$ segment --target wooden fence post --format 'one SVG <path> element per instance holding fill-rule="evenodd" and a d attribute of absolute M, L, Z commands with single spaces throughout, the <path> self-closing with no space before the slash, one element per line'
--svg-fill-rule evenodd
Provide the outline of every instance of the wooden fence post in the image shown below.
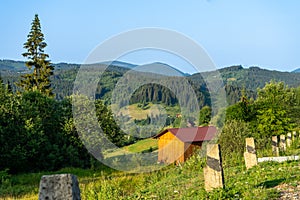
<path fill-rule="evenodd" d="M 257 165 L 257 159 L 255 147 L 254 138 L 246 138 L 246 152 L 244 154 L 245 164 L 247 169 L 251 168 L 256 165 Z"/>
<path fill-rule="evenodd" d="M 205 189 L 205 190 L 209 192 L 216 188 L 223 188 L 224 186 L 224 177 L 222 164 L 220 148 L 219 144 L 208 144 L 207 147 L 207 165 L 204 169 Z"/>
<path fill-rule="evenodd" d="M 278 139 L 278 137 L 276 136 L 272 136 L 272 151 L 274 156 L 278 157 L 279 155 Z"/>
<path fill-rule="evenodd" d="M 57 175 L 46 175 L 42 176 L 40 183 L 39 190 L 39 200 L 79 200 L 81 199 L 80 194 L 79 184 L 75 175 L 69 174 L 61 174 Z"/>

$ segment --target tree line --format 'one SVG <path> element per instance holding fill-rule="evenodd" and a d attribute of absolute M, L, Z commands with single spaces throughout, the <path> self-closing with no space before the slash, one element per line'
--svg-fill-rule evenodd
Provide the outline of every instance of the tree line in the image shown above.
<path fill-rule="evenodd" d="M 180 119 L 180 117 L 168 116 L 165 123 L 168 126 L 179 127 L 181 120 L 186 120 L 192 126 L 213 124 L 223 128 L 224 132 L 220 138 L 222 144 L 227 148 L 229 153 L 238 147 L 233 143 L 229 143 L 228 138 L 239 138 L 241 142 L 243 137 L 251 135 L 258 139 L 258 145 L 265 146 L 268 138 L 273 135 L 279 135 L 298 127 L 300 123 L 298 114 L 300 110 L 300 88 L 290 88 L 283 82 L 270 81 L 259 89 L 252 89 L 256 86 L 254 82 L 250 89 L 239 82 L 244 73 L 248 73 L 249 78 L 245 80 L 253 83 L 251 73 L 257 73 L 257 68 L 245 70 L 238 66 L 223 70 L 222 78 L 226 80 L 224 86 L 230 106 L 214 114 L 211 108 L 212 101 L 204 79 L 198 74 L 188 77 L 163 77 L 159 82 L 155 82 L 156 75 L 137 72 L 133 74 L 124 74 L 129 70 L 112 66 L 103 73 L 95 94 L 97 100 L 92 102 L 86 97 L 79 98 L 83 105 L 91 103 L 95 105 L 98 122 L 108 139 L 120 147 L 131 143 L 139 139 L 134 137 L 128 137 L 115 122 L 111 110 L 105 105 L 110 103 L 113 90 L 118 99 L 125 100 L 119 102 L 119 107 L 124 106 L 130 93 L 129 103 L 141 103 L 145 105 L 149 102 L 160 103 L 170 106 L 178 105 L 180 99 L 174 94 L 180 94 L 181 101 L 186 108 L 186 112 L 194 112 L 196 104 L 201 108 L 198 123 L 193 119 Z M 96 162 L 86 149 L 76 129 L 75 123 L 82 123 L 73 119 L 72 104 L 73 98 L 72 94 L 73 84 L 77 74 L 78 66 L 74 66 L 66 70 L 58 70 L 54 74 L 54 67 L 49 59 L 49 55 L 44 52 L 46 45 L 38 16 L 35 15 L 27 40 L 24 44 L 26 52 L 22 54 L 28 60 L 26 64 L 29 73 L 23 74 L 18 78 L 12 80 L 16 85 L 9 82 L 5 82 L 0 78 L 0 135 L 0 171 L 9 169 L 11 173 L 28 172 L 47 170 L 54 170 L 64 167 L 93 167 Z M 154 126 L 144 130 L 143 126 L 151 124 L 151 120 L 158 121 L 163 117 L 158 115 L 148 117 L 142 120 L 135 120 L 134 123 L 140 125 L 139 129 L 129 130 L 137 136 L 150 137 L 149 132 L 154 131 L 158 128 Z M 121 79 L 124 85 L 128 86 L 125 91 L 114 88 Z M 151 82 L 141 86 L 137 85 L 147 77 Z M 195 92 L 197 102 L 192 102 L 191 89 Z M 122 119 L 124 123 L 132 122 L 125 115 Z M 85 118 L 79 120 L 86 121 L 93 118 L 87 114 Z M 89 139 L 94 135 L 84 135 L 85 139 Z M 174 88 L 162 86 L 167 83 Z M 188 86 L 181 83 L 187 81 Z"/>
<path fill-rule="evenodd" d="M 300 87 L 294 88 L 287 85 L 283 82 L 278 82 L 273 80 L 267 83 L 266 83 L 264 87 L 258 90 L 256 100 L 247 98 L 245 95 L 242 95 L 240 101 L 228 107 L 220 113 L 218 115 L 215 119 L 214 123 L 223 128 L 219 138 L 219 143 L 221 144 L 222 152 L 226 160 L 232 162 L 237 162 L 232 158 L 242 158 L 244 150 L 245 142 L 245 137 L 254 137 L 257 149 L 271 149 L 271 137 L 276 136 L 297 130 L 299 132 L 300 124 L 299 116 L 300 110 Z"/>
<path fill-rule="evenodd" d="M 80 167 L 82 168 L 91 167 L 96 163 L 94 159 L 85 148 L 76 130 L 73 117 L 72 108 L 72 96 L 67 97 L 59 101 L 54 98 L 53 86 L 51 87 L 51 78 L 54 68 L 44 50 L 47 45 L 44 40 L 38 15 L 35 15 L 27 40 L 24 44 L 24 47 L 27 51 L 21 55 L 28 59 L 26 63 L 30 73 L 22 75 L 16 85 L 20 89 L 14 93 L 9 83 L 4 84 L 0 76 L 0 142 L 1 146 L 0 151 L 0 171 L 8 169 L 10 173 L 31 172 L 45 170 L 49 171 L 59 169 L 65 167 Z M 94 101 L 99 124 L 107 135 L 107 137 L 117 145 L 121 146 L 126 144 L 126 139 L 120 129 L 112 119 L 112 113 L 100 100 Z"/>

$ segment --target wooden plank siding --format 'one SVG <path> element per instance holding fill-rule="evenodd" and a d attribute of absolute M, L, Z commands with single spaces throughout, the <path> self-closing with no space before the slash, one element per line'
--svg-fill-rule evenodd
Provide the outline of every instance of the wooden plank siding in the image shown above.
<path fill-rule="evenodd" d="M 154 138 L 158 139 L 158 162 L 169 163 L 176 163 L 176 164 L 185 162 L 186 160 L 194 154 L 197 149 L 201 149 L 202 143 L 205 141 L 209 141 L 213 139 L 217 134 L 217 129 L 212 126 L 206 126 L 202 127 L 178 128 L 174 128 L 166 129 L 159 133 Z"/>
<path fill-rule="evenodd" d="M 181 141 L 171 133 L 169 132 L 167 132 L 159 138 L 158 145 L 159 150 L 158 155 L 158 162 L 169 163 L 174 163 L 176 160 L 176 163 L 180 162 L 184 162 L 185 158 L 184 157 L 184 143 Z"/>

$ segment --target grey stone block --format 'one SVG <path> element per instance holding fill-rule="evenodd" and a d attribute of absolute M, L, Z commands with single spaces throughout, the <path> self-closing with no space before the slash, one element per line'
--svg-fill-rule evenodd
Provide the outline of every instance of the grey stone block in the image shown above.
<path fill-rule="evenodd" d="M 57 175 L 46 175 L 42 176 L 40 183 L 39 192 L 39 200 L 79 200 L 81 199 L 80 194 L 79 184 L 75 175 L 69 174 L 61 174 Z"/>

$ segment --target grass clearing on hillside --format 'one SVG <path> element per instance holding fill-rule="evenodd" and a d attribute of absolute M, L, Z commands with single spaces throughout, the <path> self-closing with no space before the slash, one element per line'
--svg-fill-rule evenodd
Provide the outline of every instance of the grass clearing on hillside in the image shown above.
<path fill-rule="evenodd" d="M 180 107 L 178 106 L 167 106 L 163 104 L 158 104 L 148 103 L 147 107 L 143 108 L 138 106 L 138 104 L 132 104 L 127 106 L 120 109 L 119 113 L 122 113 L 122 115 L 127 115 L 134 119 L 140 120 L 142 119 L 146 119 L 150 114 L 154 115 L 158 115 L 159 114 L 164 113 L 163 110 L 165 110 L 165 112 L 168 115 L 174 116 L 178 113 L 180 113 Z M 115 105 L 111 105 L 111 107 L 115 107 Z"/>
<path fill-rule="evenodd" d="M 158 141 L 157 139 L 149 138 L 147 139 L 141 140 L 137 142 L 134 144 L 124 147 L 124 149 L 129 150 L 127 151 L 135 153 L 146 152 L 146 151 L 150 152 L 154 151 L 158 149 Z"/>
<path fill-rule="evenodd" d="M 105 158 L 107 158 L 119 156 L 124 154 L 124 153 L 128 154 L 129 153 L 137 153 L 150 152 L 154 151 L 158 149 L 158 142 L 156 139 L 150 138 L 146 138 L 148 139 L 141 140 L 135 143 L 125 147 L 114 150 L 116 151 L 107 152 L 104 154 Z"/>
<path fill-rule="evenodd" d="M 147 109 L 143 109 L 137 106 L 139 105 L 135 104 L 129 105 L 128 106 L 121 108 L 120 113 L 122 113 L 122 115 L 127 115 L 134 119 L 138 119 L 139 120 L 148 118 L 146 117 L 151 115 L 149 114 L 155 115 L 160 113 L 158 109 L 153 109 L 153 104 L 151 103 L 148 104 Z"/>

